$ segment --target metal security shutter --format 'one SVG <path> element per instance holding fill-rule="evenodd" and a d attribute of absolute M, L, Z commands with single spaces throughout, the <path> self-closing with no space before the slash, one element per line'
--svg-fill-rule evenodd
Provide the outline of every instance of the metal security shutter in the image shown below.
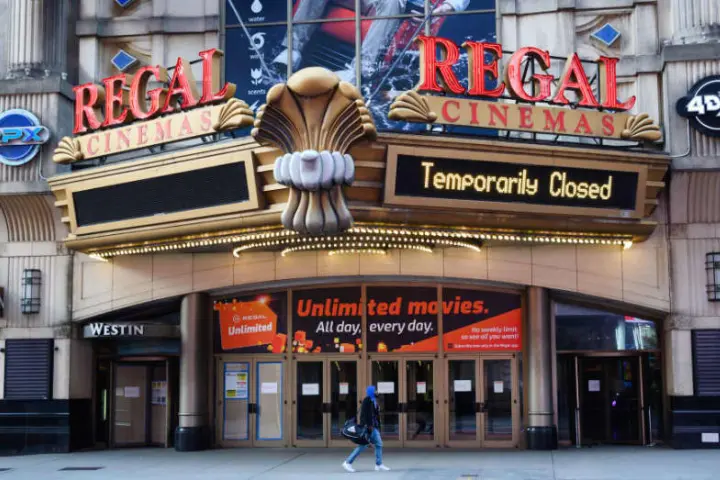
<path fill-rule="evenodd" d="M 697 396 L 720 396 L 720 330 L 693 330 L 695 382 L 695 388 Z"/>
<path fill-rule="evenodd" d="M 4 398 L 9 399 L 31 400 L 38 399 L 52 399 L 53 358 L 54 341 L 50 339 L 8 339 L 5 343 L 5 375 Z"/>

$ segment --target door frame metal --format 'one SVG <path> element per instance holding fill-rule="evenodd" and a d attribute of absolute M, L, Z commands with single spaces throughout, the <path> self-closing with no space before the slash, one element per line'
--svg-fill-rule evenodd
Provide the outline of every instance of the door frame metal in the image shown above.
<path fill-rule="evenodd" d="M 288 385 L 287 362 L 284 356 L 278 355 L 265 355 L 227 354 L 215 356 L 217 364 L 215 369 L 218 380 L 216 384 L 216 406 L 218 410 L 216 417 L 216 432 L 215 437 L 217 445 L 223 448 L 244 447 L 288 447 L 289 422 L 288 413 Z M 282 438 L 277 440 L 258 440 L 257 435 L 257 414 L 252 411 L 255 407 L 249 406 L 255 404 L 259 396 L 258 387 L 259 380 L 257 367 L 259 363 L 281 363 L 281 381 L 279 386 L 282 390 L 281 406 Z M 223 426 L 225 419 L 224 376 L 226 363 L 247 363 L 249 367 L 248 390 L 248 403 L 250 411 L 248 415 L 248 440 L 223 440 Z"/>

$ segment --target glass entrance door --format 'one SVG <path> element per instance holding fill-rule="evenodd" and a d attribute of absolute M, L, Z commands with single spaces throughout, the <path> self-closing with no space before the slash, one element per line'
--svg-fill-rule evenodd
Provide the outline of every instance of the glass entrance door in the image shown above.
<path fill-rule="evenodd" d="M 613 357 L 589 357 L 579 358 L 579 372 L 580 428 L 582 444 L 622 443 L 635 444 L 642 443 L 643 420 L 642 411 L 642 384 L 639 356 L 615 356 Z"/>
<path fill-rule="evenodd" d="M 275 360 L 234 356 L 219 357 L 218 368 L 218 378 L 223 380 L 218 382 L 218 405 L 222 407 L 222 415 L 218 415 L 217 442 L 224 446 L 286 446 L 284 428 L 285 423 L 284 416 L 284 362 Z"/>
<path fill-rule="evenodd" d="M 437 446 L 436 432 L 439 398 L 437 397 L 435 360 L 431 357 L 419 357 L 415 358 L 387 359 L 371 359 L 371 383 L 376 387 L 381 416 L 381 432 L 384 444 L 391 446 Z M 365 392 L 361 392 L 363 398 Z"/>
<path fill-rule="evenodd" d="M 446 383 L 445 387 L 446 397 L 444 401 L 447 412 L 445 427 L 445 442 L 447 446 L 470 447 L 515 447 L 519 440 L 519 403 L 517 397 L 517 364 L 513 356 L 494 356 L 492 357 L 455 357 L 447 359 L 445 363 Z"/>
<path fill-rule="evenodd" d="M 357 361 L 345 357 L 339 357 L 298 359 L 294 366 L 293 402 L 293 445 L 301 447 L 347 446 L 347 440 L 339 434 L 343 426 L 349 418 L 357 416 L 362 398 L 359 394 L 359 383 L 360 373 Z"/>

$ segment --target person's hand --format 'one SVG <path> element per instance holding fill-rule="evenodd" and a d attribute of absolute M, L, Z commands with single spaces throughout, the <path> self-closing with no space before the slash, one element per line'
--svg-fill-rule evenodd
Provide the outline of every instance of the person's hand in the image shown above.
<path fill-rule="evenodd" d="M 447 2 L 444 1 L 439 5 L 432 10 L 431 14 L 432 16 L 445 14 L 453 12 L 454 10 L 453 6 Z M 410 20 L 418 25 L 424 19 L 421 17 L 414 17 Z M 433 22 L 439 20 L 436 18 L 431 19 Z M 418 12 L 416 13 L 422 14 L 422 12 Z"/>

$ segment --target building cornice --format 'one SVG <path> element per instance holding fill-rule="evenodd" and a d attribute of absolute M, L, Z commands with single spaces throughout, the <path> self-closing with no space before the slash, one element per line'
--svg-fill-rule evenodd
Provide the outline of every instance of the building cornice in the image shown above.
<path fill-rule="evenodd" d="M 28 78 L 6 79 L 0 80 L 0 96 L 41 94 L 51 94 L 56 93 L 64 97 L 70 101 L 74 101 L 74 97 L 73 86 L 67 81 L 58 76 L 51 76 L 43 78 Z"/>
<path fill-rule="evenodd" d="M 172 17 L 168 16 L 132 19 L 81 19 L 76 24 L 76 36 L 81 37 L 120 37 L 156 34 L 180 34 L 214 32 L 220 30 L 220 16 L 185 17 Z"/>

